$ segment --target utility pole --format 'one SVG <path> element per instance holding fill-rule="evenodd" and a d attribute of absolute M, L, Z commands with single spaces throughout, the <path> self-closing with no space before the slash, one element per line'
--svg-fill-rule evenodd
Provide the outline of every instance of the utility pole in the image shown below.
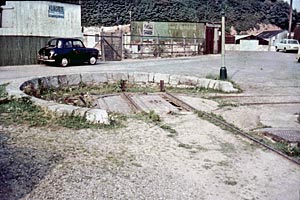
<path fill-rule="evenodd" d="M 288 38 L 291 39 L 291 33 L 292 21 L 293 7 L 293 0 L 290 0 L 290 4 L 289 17 L 289 28 L 288 32 L 289 30 L 289 34 Z"/>
<path fill-rule="evenodd" d="M 222 9 L 221 13 L 222 17 L 221 34 L 222 37 L 221 38 L 222 45 L 221 46 L 221 62 L 220 75 L 220 79 L 223 80 L 227 79 L 227 70 L 225 66 L 225 0 L 223 0 L 222 3 Z"/>

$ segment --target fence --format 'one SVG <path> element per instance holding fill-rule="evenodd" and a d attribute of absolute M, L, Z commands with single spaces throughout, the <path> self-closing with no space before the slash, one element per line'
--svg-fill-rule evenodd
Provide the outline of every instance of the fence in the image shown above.
<path fill-rule="evenodd" d="M 52 37 L 47 37 L 27 36 L 0 36 L 0 66 L 13 65 L 37 64 L 37 58 L 38 50 L 46 45 L 48 41 Z"/>
<path fill-rule="evenodd" d="M 116 33 L 105 34 L 101 33 L 103 34 L 89 35 L 85 34 L 84 37 L 85 44 L 89 47 L 93 47 L 98 49 L 101 53 L 101 57 L 103 61 L 112 60 L 116 60 L 132 58 L 137 58 L 144 59 L 142 58 L 161 57 L 169 57 L 188 56 L 192 56 L 205 54 L 205 39 L 195 37 L 191 38 L 187 37 L 172 37 L 160 36 L 138 35 L 132 35 L 128 34 Z"/>

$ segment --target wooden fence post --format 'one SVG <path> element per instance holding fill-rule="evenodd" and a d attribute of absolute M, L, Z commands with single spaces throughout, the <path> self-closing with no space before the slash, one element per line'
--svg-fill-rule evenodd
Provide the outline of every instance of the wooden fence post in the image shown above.
<path fill-rule="evenodd" d="M 101 57 L 102 55 L 102 60 L 105 62 L 106 61 L 105 56 L 105 49 L 104 42 L 105 38 L 104 40 L 104 33 L 102 28 L 101 35 L 101 55 L 102 53 Z"/>

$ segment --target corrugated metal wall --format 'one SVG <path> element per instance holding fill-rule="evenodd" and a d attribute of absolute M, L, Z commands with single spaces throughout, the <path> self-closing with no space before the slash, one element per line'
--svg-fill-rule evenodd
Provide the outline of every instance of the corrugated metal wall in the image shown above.
<path fill-rule="evenodd" d="M 82 38 L 83 35 L 81 31 L 81 6 L 67 3 L 62 3 L 50 1 L 6 1 L 5 6 L 2 6 L 3 10 L 2 15 L 3 20 L 2 27 L 0 27 L 0 66 L 10 65 L 14 65 L 37 64 L 37 51 L 46 44 L 49 39 L 55 37 L 73 37 Z"/>
<path fill-rule="evenodd" d="M 77 5 L 47 1 L 6 1 L 6 4 L 3 8 L 2 15 L 3 13 L 3 28 L 0 28 L 0 35 L 14 35 L 31 36 L 72 37 L 82 37 L 81 28 L 81 6 Z M 62 17 L 51 16 L 51 7 L 61 8 Z"/>
<path fill-rule="evenodd" d="M 35 37 L 15 36 L 0 36 L 0 66 L 13 65 L 14 65 L 37 64 L 37 54 L 38 50 L 46 45 L 48 41 L 52 37 Z"/>
<path fill-rule="evenodd" d="M 133 21 L 135 22 L 131 22 L 131 34 L 134 35 L 146 35 L 145 28 L 148 24 L 152 29 L 152 34 L 146 34 L 149 35 L 158 36 L 177 37 L 186 37 L 191 38 L 195 37 L 200 38 L 205 38 L 205 24 L 203 23 L 194 23 L 172 22 L 153 22 L 137 21 Z"/>

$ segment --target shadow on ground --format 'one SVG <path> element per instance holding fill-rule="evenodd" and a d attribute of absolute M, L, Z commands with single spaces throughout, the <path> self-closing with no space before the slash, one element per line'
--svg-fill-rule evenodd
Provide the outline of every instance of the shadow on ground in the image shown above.
<path fill-rule="evenodd" d="M 7 141 L 10 139 L 8 134 L 0 131 L 0 200 L 15 200 L 19 199 L 32 191 L 35 186 L 52 170 L 56 163 L 63 159 L 61 156 L 54 153 L 48 152 L 26 147 L 21 148 L 15 146 L 11 144 L 7 144 Z"/>

